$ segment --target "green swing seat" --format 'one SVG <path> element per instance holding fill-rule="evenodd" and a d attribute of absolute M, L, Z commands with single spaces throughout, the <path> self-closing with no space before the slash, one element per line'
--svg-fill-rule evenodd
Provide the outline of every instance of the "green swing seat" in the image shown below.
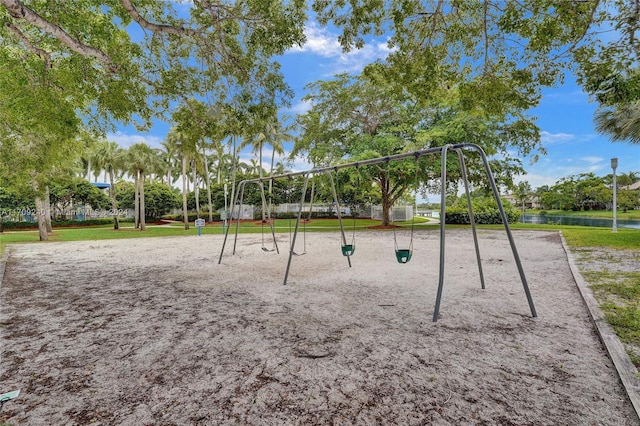
<path fill-rule="evenodd" d="M 397 249 L 395 253 L 396 253 L 396 257 L 398 262 L 404 264 L 409 262 L 412 256 L 412 251 L 409 249 Z"/>
<path fill-rule="evenodd" d="M 350 256 L 354 254 L 355 250 L 355 245 L 352 244 L 342 245 L 342 252 L 343 256 Z"/>

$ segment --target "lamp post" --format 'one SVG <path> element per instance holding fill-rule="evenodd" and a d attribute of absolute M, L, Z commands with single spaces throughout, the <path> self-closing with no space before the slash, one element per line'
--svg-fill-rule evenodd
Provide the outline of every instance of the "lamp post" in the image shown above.
<path fill-rule="evenodd" d="M 617 192 L 616 173 L 616 169 L 618 165 L 618 158 L 611 158 L 611 166 L 613 170 L 613 225 L 612 232 L 617 234 L 617 219 L 616 215 L 617 211 Z"/>

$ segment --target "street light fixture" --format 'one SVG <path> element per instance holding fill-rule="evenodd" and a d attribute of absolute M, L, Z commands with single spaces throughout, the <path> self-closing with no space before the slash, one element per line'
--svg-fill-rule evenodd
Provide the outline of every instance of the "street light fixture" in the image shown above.
<path fill-rule="evenodd" d="M 618 158 L 611 158 L 611 166 L 613 170 L 613 225 L 612 232 L 617 234 L 617 219 L 616 215 L 617 211 L 617 192 L 616 173 L 616 169 L 618 166 Z"/>

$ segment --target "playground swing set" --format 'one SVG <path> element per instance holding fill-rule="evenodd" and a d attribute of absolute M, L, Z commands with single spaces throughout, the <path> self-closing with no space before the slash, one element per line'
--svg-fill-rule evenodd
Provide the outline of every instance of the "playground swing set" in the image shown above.
<path fill-rule="evenodd" d="M 464 186 L 475 249 L 481 288 L 486 289 L 476 229 L 471 200 L 464 152 L 473 151 L 478 153 L 483 164 L 487 179 L 497 204 L 528 303 L 532 317 L 538 317 L 521 262 L 500 197 L 498 189 L 485 154 L 480 145 L 469 143 L 463 143 L 398 154 L 356 162 L 269 177 L 244 180 L 238 183 L 235 199 L 232 204 L 231 218 L 233 218 L 236 207 L 242 205 L 245 185 L 253 183 L 259 184 L 261 190 L 263 209 L 267 206 L 264 191 L 264 181 L 302 176 L 304 180 L 298 212 L 293 234 L 290 238 L 290 249 L 283 284 L 287 284 L 293 257 L 299 255 L 294 251 L 303 211 L 309 181 L 311 177 L 323 173 L 328 173 L 340 228 L 342 253 L 347 259 L 349 267 L 351 267 L 351 257 L 355 252 L 355 214 L 351 242 L 347 242 L 340 205 L 332 173 L 344 168 L 371 165 L 386 162 L 388 174 L 390 162 L 414 157 L 417 161 L 420 157 L 440 154 L 441 162 L 440 242 L 439 259 L 439 273 L 438 286 L 433 317 L 435 323 L 438 318 L 444 284 L 445 262 L 445 248 L 447 155 L 450 151 L 457 154 Z M 394 249 L 398 263 L 405 264 L 411 260 L 413 253 L 414 219 L 412 219 L 409 244 L 400 248 L 394 228 Z M 279 252 L 277 245 L 273 223 L 267 210 L 267 221 L 270 227 L 275 250 Z M 221 263 L 227 243 L 230 226 L 228 226 L 224 235 L 223 243 L 218 262 Z M 232 254 L 236 253 L 237 241 L 240 219 L 238 214 Z M 303 223 L 303 232 L 305 232 L 305 248 L 302 254 L 306 253 L 306 227 Z M 263 251 L 271 251 L 264 245 L 264 225 L 263 228 Z M 313 203 L 313 188 L 310 202 Z M 416 183 L 418 178 L 416 171 Z M 312 206 L 309 213 L 311 216 Z"/>

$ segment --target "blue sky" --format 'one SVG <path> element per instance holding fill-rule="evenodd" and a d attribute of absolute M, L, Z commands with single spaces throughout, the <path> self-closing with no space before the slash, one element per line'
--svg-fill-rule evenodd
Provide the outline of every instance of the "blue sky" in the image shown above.
<path fill-rule="evenodd" d="M 522 159 L 528 174 L 515 179 L 528 181 L 534 189 L 542 185 L 552 185 L 562 177 L 588 172 L 601 176 L 611 173 L 610 159 L 616 156 L 619 160 L 618 173 L 640 172 L 640 145 L 610 142 L 606 136 L 600 135 L 594 130 L 593 115 L 596 107 L 576 84 L 572 76 L 568 76 L 563 86 L 545 90 L 539 106 L 529 112 L 534 116 L 541 131 L 542 143 L 548 153 L 533 164 L 528 158 Z M 301 100 L 305 93 L 304 86 L 311 82 L 329 78 L 339 72 L 358 72 L 368 63 L 387 56 L 389 51 L 384 38 L 370 39 L 363 49 L 343 53 L 337 40 L 337 33 L 309 22 L 306 27 L 307 43 L 301 48 L 291 49 L 279 58 L 285 78 L 296 94 L 291 108 L 283 112 L 292 115 L 305 112 L 308 108 Z M 131 126 L 120 127 L 116 133 L 108 135 L 108 139 L 116 141 L 125 147 L 137 142 L 145 142 L 156 148 L 165 137 L 170 124 L 157 122 L 148 133 L 139 133 Z M 292 166 L 296 170 L 305 170 L 311 167 L 301 159 L 297 159 Z M 253 156 L 249 150 L 241 154 L 242 161 L 248 161 Z M 270 158 L 270 152 L 264 151 L 265 158 Z"/>

